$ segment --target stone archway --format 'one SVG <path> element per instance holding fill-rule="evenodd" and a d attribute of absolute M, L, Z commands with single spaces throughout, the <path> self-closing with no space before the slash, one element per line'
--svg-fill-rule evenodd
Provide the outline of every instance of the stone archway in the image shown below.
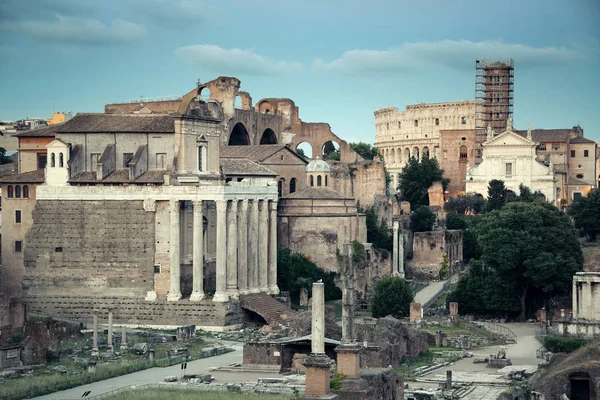
<path fill-rule="evenodd" d="M 261 137 L 260 142 L 261 145 L 268 144 L 277 144 L 277 137 L 275 133 L 272 129 L 268 128 L 266 128 Z"/>
<path fill-rule="evenodd" d="M 233 128 L 230 134 L 228 144 L 233 146 L 240 145 L 250 145 L 250 137 L 247 131 L 245 126 L 239 121 Z"/>

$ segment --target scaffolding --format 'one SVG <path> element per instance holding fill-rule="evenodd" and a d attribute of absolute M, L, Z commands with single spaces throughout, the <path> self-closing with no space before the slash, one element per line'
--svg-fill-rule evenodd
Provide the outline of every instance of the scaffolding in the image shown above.
<path fill-rule="evenodd" d="M 514 59 L 497 59 L 495 60 L 476 60 L 476 79 L 475 98 L 478 103 L 476 107 L 475 130 L 475 136 L 476 140 L 475 147 L 476 163 L 481 162 L 481 144 L 486 140 L 487 130 L 489 126 L 496 135 L 502 132 L 506 129 L 508 119 L 513 117 Z"/>

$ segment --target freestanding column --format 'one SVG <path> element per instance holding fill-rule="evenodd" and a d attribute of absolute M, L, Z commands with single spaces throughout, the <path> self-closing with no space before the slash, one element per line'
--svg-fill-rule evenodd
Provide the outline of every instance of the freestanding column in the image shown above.
<path fill-rule="evenodd" d="M 107 349 L 109 352 L 113 352 L 113 310 L 109 308 L 108 315 L 108 332 L 107 345 Z"/>
<path fill-rule="evenodd" d="M 200 301 L 204 298 L 203 285 L 204 248 L 203 227 L 203 201 L 193 201 L 193 289 L 190 297 L 190 301 Z"/>
<path fill-rule="evenodd" d="M 126 333 L 126 328 L 124 324 L 122 328 L 122 333 L 120 349 L 122 350 L 126 350 L 128 348 L 127 344 Z"/>
<path fill-rule="evenodd" d="M 258 258 L 258 200 L 254 199 L 249 205 L 250 207 L 248 233 L 248 288 L 250 293 L 259 293 L 258 270 L 257 262 Z"/>
<path fill-rule="evenodd" d="M 170 254 L 170 288 L 167 297 L 167 301 L 177 301 L 181 299 L 180 284 L 180 214 L 180 205 L 178 200 L 170 200 L 170 244 L 169 248 Z"/>
<path fill-rule="evenodd" d="M 405 278 L 404 261 L 404 237 L 402 229 L 399 229 L 398 246 L 398 273 L 400 277 L 404 279 Z"/>
<path fill-rule="evenodd" d="M 217 224 L 216 263 L 216 291 L 212 301 L 219 302 L 225 302 L 229 299 L 226 292 L 227 267 L 226 260 L 227 253 L 226 248 L 226 220 L 227 202 L 224 200 L 216 200 L 217 210 Z"/>
<path fill-rule="evenodd" d="M 279 289 L 277 285 L 277 201 L 270 201 L 269 218 L 269 249 L 268 272 L 268 279 L 269 293 L 273 295 L 279 294 Z"/>
<path fill-rule="evenodd" d="M 94 309 L 93 320 L 93 338 L 92 353 L 92 357 L 97 357 L 98 353 L 99 353 L 98 344 L 98 311 Z"/>
<path fill-rule="evenodd" d="M 260 204 L 259 217 L 259 233 L 258 237 L 259 251 L 259 286 L 260 292 L 268 292 L 268 238 L 268 219 L 267 200 L 262 200 L 258 203 Z"/>
<path fill-rule="evenodd" d="M 238 257 L 238 288 L 240 294 L 248 294 L 248 223 L 247 225 L 248 217 L 248 200 L 244 199 L 242 202 L 238 212 L 238 249 L 237 253 Z"/>
<path fill-rule="evenodd" d="M 587 290 L 586 298 L 587 302 L 586 306 L 587 308 L 587 317 L 590 321 L 594 320 L 594 309 L 593 300 L 592 281 L 588 280 L 586 285 L 585 286 Z"/>
<path fill-rule="evenodd" d="M 399 221 L 395 220 L 393 222 L 393 258 L 392 275 L 397 276 L 399 275 L 399 264 L 398 243 L 399 239 L 398 236 L 399 225 Z"/>
<path fill-rule="evenodd" d="M 311 333 L 312 337 L 311 342 L 311 353 L 325 353 L 324 342 L 324 330 L 325 326 L 324 315 L 324 283 L 313 283 L 312 286 L 312 328 Z"/>
<path fill-rule="evenodd" d="M 574 278 L 573 280 L 572 285 L 572 295 L 573 299 L 572 300 L 572 318 L 577 320 L 578 316 L 578 299 L 577 282 Z"/>
<path fill-rule="evenodd" d="M 233 200 L 229 202 L 227 221 L 227 231 L 228 235 L 227 244 L 227 292 L 230 297 L 235 297 L 239 295 L 237 288 L 238 273 L 237 256 L 238 243 L 237 242 L 237 200 Z"/>

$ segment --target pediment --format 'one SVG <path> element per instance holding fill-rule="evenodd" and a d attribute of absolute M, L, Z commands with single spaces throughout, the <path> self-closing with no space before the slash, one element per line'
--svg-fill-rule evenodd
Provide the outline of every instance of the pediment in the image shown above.
<path fill-rule="evenodd" d="M 524 146 L 531 147 L 536 145 L 536 143 L 514 132 L 510 131 L 506 131 L 483 143 L 485 147 L 504 146 Z"/>
<path fill-rule="evenodd" d="M 63 148 L 68 148 L 68 144 L 63 141 L 60 139 L 56 139 L 46 145 L 46 148 L 60 148 L 65 149 Z"/>

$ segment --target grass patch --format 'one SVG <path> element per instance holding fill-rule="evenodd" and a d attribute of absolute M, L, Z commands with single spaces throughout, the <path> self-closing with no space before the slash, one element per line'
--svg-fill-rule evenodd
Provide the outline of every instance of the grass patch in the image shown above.
<path fill-rule="evenodd" d="M 169 388 L 167 389 L 157 388 L 147 389 L 128 390 L 108 397 L 104 397 L 105 400 L 162 400 L 166 399 L 173 400 L 195 400 L 197 399 L 204 400 L 289 400 L 291 397 L 263 394 L 223 392 L 219 392 L 203 391 L 191 389 L 177 389 Z"/>

